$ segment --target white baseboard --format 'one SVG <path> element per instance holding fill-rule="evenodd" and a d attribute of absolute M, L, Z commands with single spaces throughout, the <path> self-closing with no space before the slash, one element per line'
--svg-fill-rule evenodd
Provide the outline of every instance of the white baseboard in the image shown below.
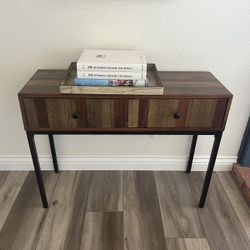
<path fill-rule="evenodd" d="M 181 156 L 152 156 L 138 155 L 140 156 L 132 155 L 111 155 L 107 156 L 101 155 L 88 155 L 84 156 L 74 155 L 63 155 L 58 157 L 59 170 L 153 170 L 176 171 L 181 171 L 185 170 L 187 162 L 187 157 Z M 33 167 L 31 157 L 26 155 L 0 155 L 0 170 L 33 170 Z M 215 170 L 218 171 L 230 171 L 232 167 L 232 164 L 236 162 L 236 156 L 218 156 L 216 161 Z M 192 170 L 197 171 L 205 171 L 207 168 L 209 157 L 207 156 L 198 156 L 194 158 Z M 39 156 L 41 168 L 43 170 L 51 170 L 53 169 L 51 157 L 47 155 Z"/>

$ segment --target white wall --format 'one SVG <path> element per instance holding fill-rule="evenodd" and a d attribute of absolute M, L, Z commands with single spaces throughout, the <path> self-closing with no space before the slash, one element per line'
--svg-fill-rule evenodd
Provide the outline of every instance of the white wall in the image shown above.
<path fill-rule="evenodd" d="M 66 69 L 71 61 L 76 61 L 83 48 L 145 49 L 149 62 L 155 62 L 159 70 L 209 70 L 235 95 L 219 153 L 220 158 L 236 157 L 242 136 L 250 111 L 250 4 L 250 0 L 132 0 L 72 0 L 24 0 L 20 1 L 6 0 L 0 0 L 0 77 L 0 114 L 1 119 L 0 140 L 0 160 L 8 156 L 11 162 L 12 156 L 17 156 L 27 157 L 29 153 L 21 118 L 17 96 L 19 90 L 38 68 L 53 68 Z M 183 157 L 187 155 L 190 137 L 184 136 L 166 136 L 126 136 L 63 136 L 55 139 L 58 146 L 58 155 L 97 155 L 108 154 L 127 155 L 172 156 Z M 212 139 L 203 135 L 197 146 L 197 156 L 208 156 L 211 146 Z M 43 155 L 49 155 L 48 143 L 44 135 L 38 138 L 39 153 Z"/>

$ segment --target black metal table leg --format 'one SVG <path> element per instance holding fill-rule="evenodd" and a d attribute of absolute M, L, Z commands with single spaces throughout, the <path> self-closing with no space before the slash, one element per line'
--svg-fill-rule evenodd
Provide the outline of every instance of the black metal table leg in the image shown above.
<path fill-rule="evenodd" d="M 189 157 L 187 166 L 186 173 L 190 173 L 191 171 L 193 160 L 195 149 L 198 135 L 193 135 L 191 146 Z"/>
<path fill-rule="evenodd" d="M 36 147 L 34 138 L 34 134 L 30 132 L 26 132 L 28 141 L 31 154 L 34 167 L 37 180 L 40 193 L 43 205 L 44 208 L 48 208 L 48 203 L 45 190 L 44 184 L 41 171 L 38 157 Z"/>
<path fill-rule="evenodd" d="M 205 178 L 201 195 L 199 203 L 199 207 L 202 208 L 204 207 L 206 199 L 209 186 L 213 172 L 214 167 L 218 151 L 222 135 L 223 132 L 220 131 L 215 134 L 215 137 L 212 150 L 211 153 L 209 162 L 208 167 Z"/>
<path fill-rule="evenodd" d="M 48 134 L 49 138 L 50 145 L 52 157 L 53 160 L 54 172 L 57 173 L 59 172 L 58 167 L 57 157 L 56 154 L 55 145 L 54 141 L 53 134 L 50 133 Z"/>

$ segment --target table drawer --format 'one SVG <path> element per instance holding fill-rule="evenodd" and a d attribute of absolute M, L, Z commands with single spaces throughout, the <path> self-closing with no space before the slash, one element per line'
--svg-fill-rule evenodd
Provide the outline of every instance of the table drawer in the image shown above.
<path fill-rule="evenodd" d="M 228 99 L 202 99 L 170 98 L 166 99 L 160 98 L 142 99 L 122 98 L 88 98 L 84 99 L 78 98 L 67 98 L 63 99 L 55 98 L 23 98 L 24 113 L 26 118 L 26 125 L 27 129 L 62 130 L 89 128 L 103 129 L 118 128 L 130 129 L 133 128 L 164 128 L 172 130 L 185 129 L 185 130 L 214 129 L 219 129 L 223 127 L 223 123 L 228 103 Z"/>
<path fill-rule="evenodd" d="M 217 129 L 222 127 L 222 125 L 227 106 L 228 100 L 226 99 L 200 99 L 195 99 L 130 99 L 128 105 L 128 127 L 153 128 L 183 128 L 193 130 L 191 129 L 215 128 Z"/>
<path fill-rule="evenodd" d="M 71 98 L 63 99 L 51 99 L 29 98 L 24 98 L 23 102 L 26 118 L 27 127 L 30 129 L 40 128 L 61 129 L 84 128 L 119 128 L 126 127 L 126 113 L 125 100 L 121 99 L 75 99 Z"/>

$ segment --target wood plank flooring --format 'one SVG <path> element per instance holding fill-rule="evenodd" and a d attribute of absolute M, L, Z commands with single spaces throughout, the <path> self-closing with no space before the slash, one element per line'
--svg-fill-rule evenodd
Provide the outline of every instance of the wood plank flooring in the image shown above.
<path fill-rule="evenodd" d="M 34 172 L 0 172 L 0 250 L 45 250 L 55 250 L 59 249 L 72 250 L 181 250 L 250 250 L 250 210 L 229 172 L 214 173 L 210 187 L 205 208 L 199 210 L 198 203 L 204 176 L 203 172 L 195 172 L 188 174 L 181 172 L 113 171 L 68 171 L 57 174 L 49 171 L 43 172 L 49 204 L 49 209 L 43 209 L 36 182 Z"/>

